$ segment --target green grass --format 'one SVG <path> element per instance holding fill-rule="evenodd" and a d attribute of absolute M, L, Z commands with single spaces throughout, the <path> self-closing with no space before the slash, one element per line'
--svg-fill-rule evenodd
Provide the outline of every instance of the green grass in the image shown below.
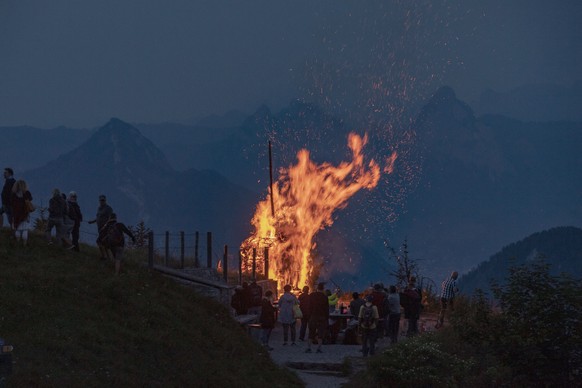
<path fill-rule="evenodd" d="M 301 381 L 291 372 L 274 364 L 260 345 L 252 341 L 239 325 L 232 319 L 224 306 L 145 268 L 146 258 L 128 254 L 120 275 L 115 277 L 112 262 L 99 260 L 97 248 L 82 245 L 80 253 L 70 252 L 56 246 L 47 246 L 41 237 L 32 236 L 28 247 L 16 246 L 8 238 L 7 230 L 3 228 L 0 238 L 0 336 L 13 345 L 13 373 L 6 382 L 6 386 L 61 387 L 105 387 L 186 387 L 190 386 L 271 387 L 302 386 Z"/>

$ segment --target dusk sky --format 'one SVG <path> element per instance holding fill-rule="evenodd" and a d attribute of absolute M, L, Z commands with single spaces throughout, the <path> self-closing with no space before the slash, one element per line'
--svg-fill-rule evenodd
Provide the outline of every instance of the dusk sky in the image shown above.
<path fill-rule="evenodd" d="M 451 1 L 373 0 L 368 1 L 262 0 L 243 1 L 207 0 L 147 0 L 51 1 L 2 0 L 0 6 L 0 126 L 29 125 L 46 128 L 62 125 L 79 128 L 101 127 L 111 116 L 135 123 L 188 122 L 208 114 L 221 114 L 233 109 L 251 113 L 264 102 L 275 111 L 296 97 L 307 97 L 317 89 L 317 79 L 326 79 L 336 92 L 349 94 L 350 87 L 339 83 L 366 76 L 367 69 L 376 74 L 386 74 L 385 83 L 407 82 L 415 86 L 406 93 L 431 93 L 440 85 L 452 85 L 460 98 L 471 104 L 486 87 L 502 92 L 527 83 L 554 83 L 568 86 L 582 77 L 582 0 Z"/>

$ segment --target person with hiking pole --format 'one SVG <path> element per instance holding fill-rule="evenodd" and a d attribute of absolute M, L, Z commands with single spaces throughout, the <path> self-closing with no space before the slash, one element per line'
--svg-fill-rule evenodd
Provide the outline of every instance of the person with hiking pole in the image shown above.
<path fill-rule="evenodd" d="M 112 213 L 109 220 L 104 227 L 100 237 L 102 246 L 106 249 L 111 250 L 115 263 L 115 274 L 118 275 L 120 271 L 125 245 L 124 233 L 129 236 L 134 244 L 136 240 L 133 234 L 124 224 L 117 221 L 117 217 L 115 213 Z"/>

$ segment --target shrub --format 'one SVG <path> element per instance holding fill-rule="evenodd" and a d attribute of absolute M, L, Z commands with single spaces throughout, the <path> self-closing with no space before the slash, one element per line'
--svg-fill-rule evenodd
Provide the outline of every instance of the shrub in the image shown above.
<path fill-rule="evenodd" d="M 414 337 L 388 349 L 379 356 L 371 361 L 368 369 L 373 381 L 384 386 L 431 387 L 452 387 L 461 386 L 464 379 L 473 365 L 471 360 L 465 360 L 444 351 L 441 345 L 431 333 L 420 336 Z"/>

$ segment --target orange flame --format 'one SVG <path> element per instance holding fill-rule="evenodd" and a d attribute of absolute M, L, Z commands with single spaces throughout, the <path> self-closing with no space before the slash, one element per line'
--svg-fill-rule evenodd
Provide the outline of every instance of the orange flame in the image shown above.
<path fill-rule="evenodd" d="M 344 208 L 349 198 L 363 188 L 370 190 L 377 186 L 380 176 L 380 167 L 373 159 L 365 166 L 362 150 L 368 141 L 367 134 L 363 138 L 351 132 L 348 139 L 348 145 L 352 152 L 352 162 L 343 162 L 337 166 L 326 163 L 318 165 L 311 161 L 309 151 L 302 149 L 297 153 L 298 163 L 280 171 L 280 177 L 273 187 L 273 197 L 275 205 L 275 215 L 271 213 L 270 196 L 259 203 L 251 223 L 256 231 L 242 243 L 241 250 L 243 261 L 243 269 L 248 273 L 252 269 L 253 249 L 256 249 L 256 273 L 264 273 L 264 250 L 268 247 L 269 261 L 269 278 L 278 280 L 280 286 L 289 284 L 297 288 L 315 280 L 318 274 L 312 255 L 315 245 L 314 238 L 318 231 L 333 224 L 332 214 L 335 210 Z M 391 173 L 397 156 L 394 152 L 388 159 L 388 165 L 383 172 Z"/>

